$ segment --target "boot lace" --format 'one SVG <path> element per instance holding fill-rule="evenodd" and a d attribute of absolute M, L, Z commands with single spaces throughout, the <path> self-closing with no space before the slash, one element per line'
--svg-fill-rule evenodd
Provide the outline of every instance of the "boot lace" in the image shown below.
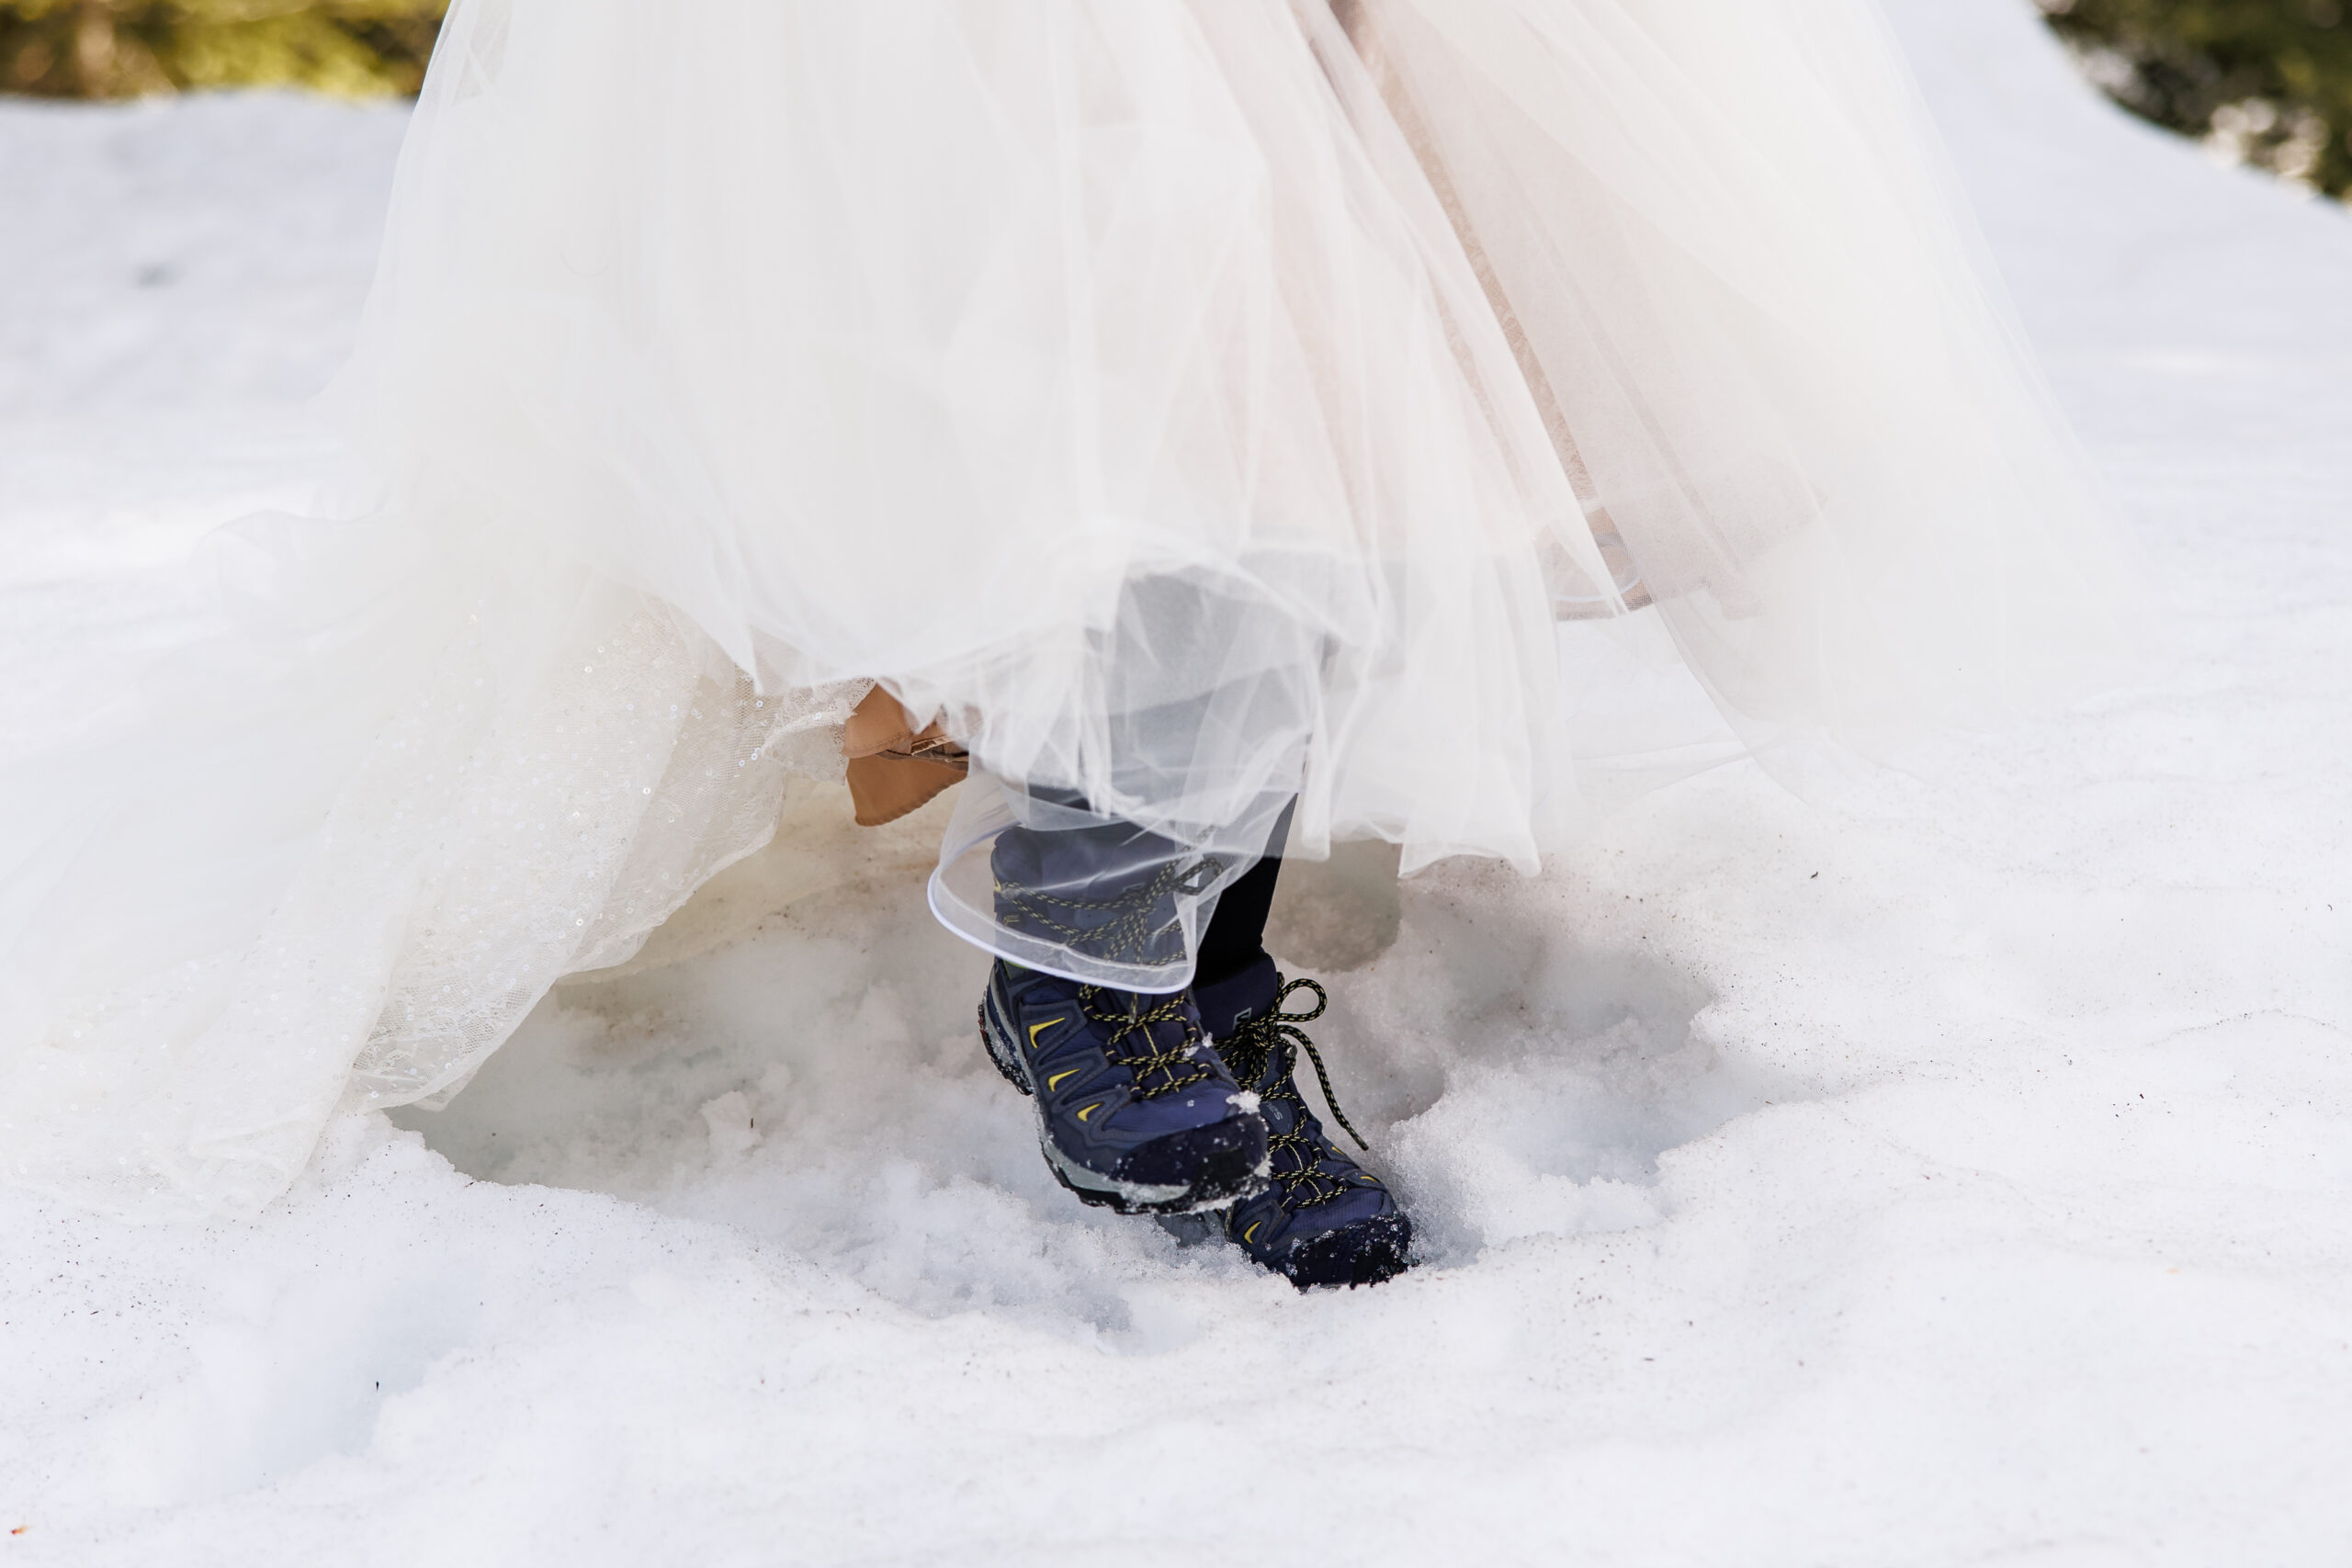
<path fill-rule="evenodd" d="M 1080 1010 L 1090 1021 L 1109 1031 L 1102 1046 L 1108 1060 L 1132 1073 L 1137 1100 L 1149 1100 L 1214 1078 L 1214 1073 L 1202 1064 L 1199 1048 L 1204 1036 L 1197 1021 L 1186 1016 L 1182 993 L 1177 993 L 1147 1009 L 1140 995 L 1110 992 L 1091 986 L 1080 987 L 1077 997 Z M 1173 1044 L 1163 1043 L 1156 1026 L 1178 1022 L 1182 1032 Z M 1120 1055 L 1121 1043 L 1139 1035 L 1143 1050 L 1139 1055 Z M 1116 1001 L 1127 1002 L 1126 1011 L 1117 1010 Z"/>
<path fill-rule="evenodd" d="M 1166 941 L 1178 923 L 1177 918 L 1156 919 L 1159 906 L 1201 894 L 1222 874 L 1225 863 L 1215 856 L 1206 856 L 1188 866 L 1170 862 L 1147 882 L 1114 898 L 1100 901 L 1071 898 L 996 879 L 993 887 L 1001 925 L 1014 929 L 1042 929 L 1062 945 L 1108 962 L 1157 965 L 1172 965 L 1186 957 L 1182 944 Z M 1091 915 L 1110 917 L 1093 923 L 1073 923 L 1072 919 Z"/>
<path fill-rule="evenodd" d="M 1300 1026 L 1320 1018 L 1328 1008 L 1329 995 L 1317 982 L 1302 977 L 1284 984 L 1264 1013 L 1245 1022 L 1217 1046 L 1221 1056 L 1244 1087 L 1266 1081 L 1268 1066 L 1280 1055 L 1282 1069 L 1279 1085 L 1261 1093 L 1264 1100 L 1284 1101 L 1294 1108 L 1290 1130 L 1269 1138 L 1273 1179 L 1283 1186 L 1284 1206 L 1295 1211 L 1331 1201 L 1352 1189 L 1322 1172 L 1323 1151 L 1305 1131 L 1309 1114 L 1295 1080 L 1296 1053 L 1304 1048 L 1315 1070 L 1322 1095 L 1333 1119 L 1362 1149 L 1369 1146 L 1340 1110 L 1320 1053 Z M 1282 1010 L 1289 996 L 1304 988 L 1316 998 L 1311 1010 L 1286 1013 Z"/>

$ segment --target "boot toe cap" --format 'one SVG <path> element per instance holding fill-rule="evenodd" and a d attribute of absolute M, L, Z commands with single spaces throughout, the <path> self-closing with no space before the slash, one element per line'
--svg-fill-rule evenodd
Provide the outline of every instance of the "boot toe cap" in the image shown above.
<path fill-rule="evenodd" d="M 1376 1284 L 1396 1277 L 1410 1266 L 1411 1224 L 1408 1218 L 1390 1203 L 1380 1212 L 1348 1220 L 1296 1240 L 1270 1263 L 1301 1291 L 1317 1288 Z"/>
<path fill-rule="evenodd" d="M 1263 1121 L 1256 1114 L 1235 1114 L 1215 1122 L 1172 1132 L 1137 1146 L 1122 1164 L 1121 1178 L 1142 1185 L 1182 1185 L 1192 1190 L 1202 1203 L 1209 1203 L 1243 1195 L 1261 1184 L 1261 1170 L 1267 1159 L 1267 1133 Z"/>

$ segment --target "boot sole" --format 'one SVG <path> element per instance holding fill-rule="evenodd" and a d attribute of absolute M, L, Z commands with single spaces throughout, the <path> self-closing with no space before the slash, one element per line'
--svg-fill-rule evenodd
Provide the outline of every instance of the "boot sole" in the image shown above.
<path fill-rule="evenodd" d="M 1238 1135 L 1230 1149 L 1211 1149 L 1204 1156 L 1198 1176 L 1187 1183 L 1147 1183 L 1126 1180 L 1088 1168 L 1069 1159 L 1053 1143 L 1044 1104 L 1029 1077 L 1027 1065 L 995 1012 L 993 987 L 978 1010 L 982 1045 L 1001 1074 L 1033 1102 L 1038 1123 L 1040 1151 L 1057 1180 L 1083 1202 L 1127 1215 L 1182 1215 L 1220 1210 L 1262 1190 L 1269 1179 L 1270 1162 L 1261 1148 L 1252 1159 L 1247 1132 L 1253 1116 L 1237 1116 L 1199 1130 L 1211 1135 L 1227 1127 Z"/>

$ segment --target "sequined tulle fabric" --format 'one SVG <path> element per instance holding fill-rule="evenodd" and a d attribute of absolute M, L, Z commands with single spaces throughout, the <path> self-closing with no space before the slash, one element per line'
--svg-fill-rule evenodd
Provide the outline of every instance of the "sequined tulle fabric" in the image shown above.
<path fill-rule="evenodd" d="M 445 1094 L 565 972 L 614 963 L 717 868 L 763 840 L 793 768 L 837 769 L 833 729 L 875 681 L 970 755 L 932 902 L 967 938 L 1014 953 L 991 850 L 1001 835 L 1129 825 L 1168 845 L 1175 985 L 1204 908 L 1295 799 L 1292 855 L 1368 836 L 1402 844 L 1406 870 L 1467 853 L 1532 866 L 1623 781 L 1747 750 L 1787 775 L 1934 724 L 1990 719 L 2079 678 L 2114 639 L 2113 555 L 2074 457 L 1979 270 L 1900 65 L 1863 0 L 458 0 L 405 152 L 379 284 L 335 406 L 378 491 L 361 521 L 250 533 L 245 604 L 202 659 L 157 674 L 136 736 L 12 765 L 0 916 L 0 1172 L 127 1207 L 250 1205 L 290 1180 L 332 1109 Z M 1023 960 L 1135 986 L 1048 933 Z"/>
<path fill-rule="evenodd" d="M 132 1214 L 251 1208 L 282 1190 L 334 1111 L 428 1100 L 455 1089 L 562 975 L 621 963 L 712 874 L 768 841 L 790 779 L 839 777 L 838 730 L 865 685 L 764 694 L 667 606 L 573 572 L 533 582 L 485 570 L 458 592 L 413 576 L 346 607 L 347 622 L 307 630 L 257 623 L 243 627 L 232 673 L 253 684 L 253 700 L 226 705 L 201 688 L 231 667 L 186 671 L 157 689 L 153 722 L 49 806 L 47 820 L 80 851 L 44 901 L 41 921 L 14 933 L 9 1050 L 0 1061 L 0 1145 L 17 1179 Z M 345 558 L 302 569 L 359 576 L 366 562 Z M 99 891 L 136 880 L 138 896 L 109 904 Z"/>

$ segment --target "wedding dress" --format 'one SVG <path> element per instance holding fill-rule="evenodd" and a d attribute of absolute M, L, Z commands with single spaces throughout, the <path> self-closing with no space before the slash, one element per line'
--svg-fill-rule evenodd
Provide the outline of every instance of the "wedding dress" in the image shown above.
<path fill-rule="evenodd" d="M 793 775 L 840 776 L 840 726 L 876 683 L 972 759 L 932 892 L 942 919 L 984 946 L 1116 983 L 1135 977 L 1005 929 L 989 899 L 989 846 L 1012 823 L 1131 823 L 1205 870 L 1183 887 L 1183 935 L 1294 799 L 1291 855 L 1363 837 L 1400 843 L 1407 871 L 1464 853 L 1533 867 L 1625 779 L 1668 773 L 1696 753 L 1626 682 L 1667 675 L 1707 697 L 1723 735 L 1788 776 L 1939 725 L 1988 723 L 2086 677 L 2116 638 L 2114 549 L 2066 438 L 1996 299 L 1899 59 L 1866 0 L 458 0 L 411 131 L 360 348 L 332 399 L 377 489 L 353 519 L 252 525 L 216 543 L 242 604 L 207 649 L 154 674 L 135 731 L 11 764 L 0 921 L 0 1171 L 136 1213 L 252 1208 L 284 1190 L 334 1111 L 447 1094 L 564 975 L 621 962 L 714 872 L 764 842 Z"/>

